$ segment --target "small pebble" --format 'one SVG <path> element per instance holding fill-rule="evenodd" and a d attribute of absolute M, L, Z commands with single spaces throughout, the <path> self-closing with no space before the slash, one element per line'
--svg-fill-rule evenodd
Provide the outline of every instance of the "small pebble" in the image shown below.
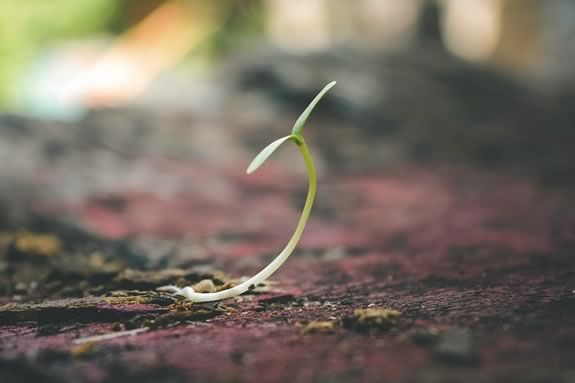
<path fill-rule="evenodd" d="M 474 347 L 472 336 L 470 330 L 463 328 L 453 328 L 443 334 L 435 350 L 435 355 L 438 360 L 449 365 L 472 366 L 479 364 L 479 357 Z"/>
<path fill-rule="evenodd" d="M 205 279 L 193 285 L 193 288 L 195 292 L 202 293 L 212 293 L 216 292 L 216 287 L 214 283 L 211 279 Z"/>

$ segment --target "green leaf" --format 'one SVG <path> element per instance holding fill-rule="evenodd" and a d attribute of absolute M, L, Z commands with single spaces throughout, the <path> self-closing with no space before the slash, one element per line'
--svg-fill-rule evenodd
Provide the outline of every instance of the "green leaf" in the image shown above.
<path fill-rule="evenodd" d="M 251 174 L 261 166 L 267 159 L 281 144 L 290 139 L 293 138 L 293 135 L 288 135 L 277 140 L 271 143 L 262 150 L 254 159 L 250 164 L 247 170 L 247 174 Z"/>
<path fill-rule="evenodd" d="M 296 121 L 292 130 L 292 135 L 297 136 L 295 137 L 301 136 L 303 128 L 309 116 L 317 104 L 323 97 L 336 83 L 336 81 L 332 81 L 323 88 L 316 96 Z"/>

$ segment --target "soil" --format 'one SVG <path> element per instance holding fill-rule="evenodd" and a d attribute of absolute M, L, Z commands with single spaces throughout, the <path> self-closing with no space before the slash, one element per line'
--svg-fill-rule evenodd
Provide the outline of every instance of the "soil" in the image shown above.
<path fill-rule="evenodd" d="M 298 250 L 269 281 L 241 296 L 218 303 L 195 304 L 156 290 L 165 284 L 190 285 L 211 279 L 216 289 L 225 288 L 265 267 L 290 236 L 305 194 L 305 178 L 295 151 L 285 150 L 252 177 L 242 172 L 264 137 L 274 140 L 278 126 L 265 130 L 246 127 L 241 119 L 212 122 L 188 115 L 169 116 L 132 110 L 97 111 L 81 122 L 57 124 L 5 116 L 0 121 L 9 163 L 0 167 L 0 382 L 42 382 L 351 382 L 485 382 L 489 381 L 572 382 L 575 376 L 575 207 L 571 181 L 541 177 L 552 158 L 557 175 L 574 163 L 562 135 L 554 140 L 543 131 L 528 130 L 521 141 L 497 141 L 493 128 L 472 143 L 500 142 L 514 155 L 485 166 L 463 153 L 425 143 L 442 155 L 430 162 L 404 153 L 395 160 L 375 167 L 374 144 L 388 140 L 411 144 L 391 134 L 372 138 L 370 130 L 355 132 L 353 148 L 339 145 L 352 139 L 345 129 L 322 142 L 311 123 L 309 141 L 320 169 L 320 189 L 312 217 Z M 542 138 L 545 148 L 530 156 L 529 144 Z M 323 116 L 316 130 L 329 135 L 329 122 Z M 505 115 L 540 113 L 521 106 Z M 493 117 L 499 127 L 515 123 Z M 214 158 L 214 144 L 224 155 Z M 355 166 L 339 166 L 337 161 L 350 162 Z"/>

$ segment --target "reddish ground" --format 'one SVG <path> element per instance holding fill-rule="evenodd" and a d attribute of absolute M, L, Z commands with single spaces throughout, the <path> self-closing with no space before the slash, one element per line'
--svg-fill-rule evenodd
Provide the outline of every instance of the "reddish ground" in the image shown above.
<path fill-rule="evenodd" d="M 25 222 L 14 226 L 5 216 L 1 235 L 0 294 L 0 382 L 144 382 L 159 381 L 274 382 L 489 381 L 572 382 L 574 377 L 575 345 L 575 214 L 572 191 L 566 187 L 546 185 L 515 173 L 496 174 L 463 166 L 440 167 L 401 165 L 390 171 L 346 173 L 320 171 L 320 189 L 313 216 L 298 250 L 266 286 L 260 286 L 249 294 L 217 304 L 188 305 L 171 296 L 155 292 L 155 288 L 167 283 L 191 284 L 210 277 L 218 285 L 255 272 L 266 265 L 291 234 L 305 193 L 305 176 L 293 167 L 272 163 L 250 178 L 242 173 L 243 161 L 224 166 L 195 160 L 167 160 L 148 155 L 141 169 L 149 169 L 147 188 L 128 180 L 135 168 L 123 169 L 107 191 L 85 191 L 66 177 L 66 167 L 38 170 L 32 178 L 45 188 L 41 197 L 32 196 Z M 362 321 L 354 310 L 368 308 L 394 309 L 402 313 L 395 321 Z M 50 194 L 50 188 L 62 181 L 73 196 Z M 108 340 L 88 337 L 111 334 L 122 335 Z"/>

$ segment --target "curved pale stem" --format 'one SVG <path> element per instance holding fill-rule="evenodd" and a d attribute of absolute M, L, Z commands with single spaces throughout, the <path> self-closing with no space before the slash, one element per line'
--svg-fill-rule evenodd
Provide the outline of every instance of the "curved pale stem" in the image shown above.
<path fill-rule="evenodd" d="M 302 235 L 305 226 L 308 220 L 313 204 L 317 187 L 317 180 L 315 168 L 309 151 L 302 137 L 293 137 L 292 141 L 297 144 L 302 155 L 307 168 L 309 179 L 309 185 L 308 192 L 301 216 L 294 232 L 284 249 L 280 253 L 270 264 L 250 279 L 238 285 L 228 289 L 213 293 L 200 293 L 196 292 L 190 287 L 186 287 L 181 289 L 175 286 L 167 286 L 162 290 L 173 292 L 182 295 L 195 302 L 204 302 L 221 300 L 235 296 L 243 293 L 254 288 L 268 278 L 284 263 L 294 250 Z"/>

